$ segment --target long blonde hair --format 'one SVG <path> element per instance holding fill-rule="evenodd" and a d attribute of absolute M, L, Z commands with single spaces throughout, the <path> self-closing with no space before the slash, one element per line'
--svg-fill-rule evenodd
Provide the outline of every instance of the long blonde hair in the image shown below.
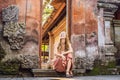
<path fill-rule="evenodd" d="M 69 39 L 66 33 L 65 42 L 65 51 L 68 51 L 69 49 Z M 60 41 L 57 48 L 58 51 L 62 51 L 61 50 L 62 45 L 61 47 L 61 41 L 62 39 L 60 37 Z"/>

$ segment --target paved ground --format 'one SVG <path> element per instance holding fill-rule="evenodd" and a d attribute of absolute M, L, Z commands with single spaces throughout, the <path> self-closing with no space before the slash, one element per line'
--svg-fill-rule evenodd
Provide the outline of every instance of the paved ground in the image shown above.
<path fill-rule="evenodd" d="M 0 80 L 120 80 L 120 75 L 113 75 L 115 76 L 111 75 L 113 76 L 110 75 L 108 76 L 88 76 L 78 77 L 70 78 L 66 78 L 60 77 L 62 78 L 56 77 L 29 77 L 27 78 L 28 77 L 22 78 L 0 78 Z"/>

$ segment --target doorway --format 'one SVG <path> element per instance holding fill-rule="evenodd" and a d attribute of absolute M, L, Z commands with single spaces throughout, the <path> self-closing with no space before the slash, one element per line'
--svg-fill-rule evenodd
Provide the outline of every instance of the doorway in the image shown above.
<path fill-rule="evenodd" d="M 42 23 L 42 50 L 40 58 L 41 58 L 41 69 L 52 69 L 52 67 L 51 63 L 54 58 L 54 48 L 57 41 L 58 43 L 59 34 L 60 32 L 65 31 L 66 31 L 66 0 L 44 0 L 43 3 L 43 8 Z"/>

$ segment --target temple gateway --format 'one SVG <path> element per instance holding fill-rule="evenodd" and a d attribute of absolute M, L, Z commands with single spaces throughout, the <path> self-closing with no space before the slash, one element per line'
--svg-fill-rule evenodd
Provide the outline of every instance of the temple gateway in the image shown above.
<path fill-rule="evenodd" d="M 75 75 L 104 75 L 115 74 L 120 75 L 120 0 L 0 0 L 0 75 L 13 74 L 19 74 L 20 71 L 27 76 L 55 76 L 59 75 L 53 70 L 52 64 L 52 60 L 55 58 L 54 53 L 56 44 L 59 40 L 59 35 L 63 30 L 68 34 L 70 42 L 71 42 L 73 50 L 73 60 L 74 64 L 73 67 L 73 71 Z"/>

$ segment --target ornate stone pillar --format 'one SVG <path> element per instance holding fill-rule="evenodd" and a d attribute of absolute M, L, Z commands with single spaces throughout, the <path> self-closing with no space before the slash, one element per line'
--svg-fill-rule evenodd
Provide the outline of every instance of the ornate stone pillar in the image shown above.
<path fill-rule="evenodd" d="M 105 33 L 104 29 L 105 29 L 104 23 L 103 20 L 104 22 L 103 16 L 104 12 L 103 14 L 104 10 L 104 8 L 99 8 L 98 11 L 98 45 L 99 49 L 98 50 L 100 55 L 100 59 L 104 61 L 105 59 L 105 55 L 103 51 L 103 49 L 105 45 Z"/>
<path fill-rule="evenodd" d="M 106 63 L 107 62 L 115 60 L 114 55 L 114 54 L 116 51 L 116 49 L 112 40 L 111 31 L 112 25 L 111 25 L 114 15 L 114 14 L 116 11 L 118 7 L 116 5 L 108 3 L 100 2 L 99 1 L 98 6 L 99 8 L 103 8 L 104 13 L 103 11 L 104 22 L 105 34 L 105 43 L 104 47 L 106 47 L 104 49 L 106 61 L 105 59 Z"/>

